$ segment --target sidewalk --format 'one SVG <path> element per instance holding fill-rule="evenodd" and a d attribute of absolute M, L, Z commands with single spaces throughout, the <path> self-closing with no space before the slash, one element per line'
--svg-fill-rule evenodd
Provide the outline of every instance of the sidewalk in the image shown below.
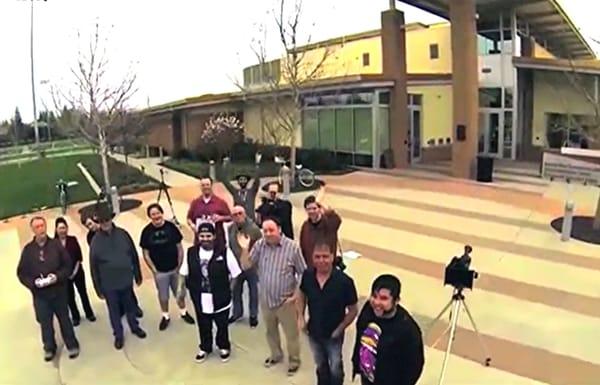
<path fill-rule="evenodd" d="M 185 187 L 192 186 L 197 187 L 198 183 L 198 179 L 168 168 L 159 165 L 161 159 L 157 158 L 139 158 L 129 157 L 128 160 L 129 164 L 134 167 L 140 169 L 143 165 L 144 169 L 144 172 L 149 176 L 159 181 L 161 177 L 160 173 L 160 169 L 164 170 L 165 183 L 171 187 Z M 125 163 L 125 156 L 121 154 L 112 154 L 109 156 L 119 161 Z"/>

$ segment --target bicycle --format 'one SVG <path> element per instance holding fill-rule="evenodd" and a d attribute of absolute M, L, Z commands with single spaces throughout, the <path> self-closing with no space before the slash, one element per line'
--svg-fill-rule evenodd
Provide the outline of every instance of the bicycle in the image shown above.
<path fill-rule="evenodd" d="M 305 167 L 301 164 L 296 164 L 295 178 L 300 184 L 306 188 L 311 188 L 315 183 L 315 173 L 311 170 Z M 274 162 L 280 165 L 280 170 L 278 176 L 278 181 L 280 185 L 283 185 L 283 178 L 284 170 L 283 165 L 289 165 L 289 161 L 282 157 L 274 156 Z"/>
<path fill-rule="evenodd" d="M 58 191 L 58 202 L 61 209 L 62 215 L 66 214 L 68 203 L 68 188 L 78 185 L 78 181 L 73 181 L 67 182 L 61 179 L 57 182 L 56 187 Z"/>

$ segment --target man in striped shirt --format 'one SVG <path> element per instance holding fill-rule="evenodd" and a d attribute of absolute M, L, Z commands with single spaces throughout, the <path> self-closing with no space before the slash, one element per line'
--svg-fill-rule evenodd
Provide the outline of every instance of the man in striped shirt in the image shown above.
<path fill-rule="evenodd" d="M 240 258 L 244 269 L 256 266 L 261 286 L 260 294 L 261 310 L 267 331 L 267 339 L 271 355 L 265 360 L 264 365 L 268 368 L 279 363 L 283 360 L 283 352 L 281 346 L 279 330 L 279 324 L 281 324 L 286 338 L 289 362 L 288 375 L 294 375 L 300 367 L 300 350 L 296 303 L 298 298 L 298 289 L 300 278 L 307 267 L 298 245 L 282 234 L 281 226 L 277 219 L 268 218 L 262 222 L 263 238 L 257 241 L 249 253 L 248 250 L 250 241 L 246 234 L 240 233 L 237 239 L 242 250 Z"/>

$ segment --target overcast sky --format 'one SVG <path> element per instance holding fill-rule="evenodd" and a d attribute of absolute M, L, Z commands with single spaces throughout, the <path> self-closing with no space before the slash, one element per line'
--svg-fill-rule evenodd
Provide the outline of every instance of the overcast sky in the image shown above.
<path fill-rule="evenodd" d="M 241 69 L 256 62 L 250 47 L 253 40 L 262 36 L 257 30 L 257 25 L 262 24 L 273 27 L 272 17 L 267 14 L 276 5 L 277 0 L 145 0 L 34 0 L 34 37 L 35 71 L 38 111 L 51 104 L 48 86 L 39 83 L 46 80 L 59 86 L 69 81 L 69 68 L 76 64 L 78 48 L 86 41 L 97 19 L 108 39 L 112 74 L 117 77 L 132 62 L 139 78 L 139 91 L 134 101 L 136 106 L 154 105 L 190 96 L 236 90 L 232 79 L 241 78 Z M 0 50 L 2 57 L 0 71 L 0 120 L 10 118 L 18 106 L 25 121 L 32 120 L 32 106 L 29 49 L 30 5 L 29 0 L 0 0 Z M 388 0 L 304 0 L 304 31 L 310 32 L 312 42 L 380 27 L 380 12 L 388 6 Z M 589 0 L 560 0 L 564 7 L 587 37 L 600 38 L 600 27 L 597 22 L 596 12 L 589 12 Z M 404 11 L 407 22 L 418 21 L 428 23 L 439 21 L 437 17 L 398 2 L 398 7 Z M 269 48 L 273 55 L 279 54 L 273 30 L 269 30 Z M 77 39 L 78 31 L 83 35 Z"/>

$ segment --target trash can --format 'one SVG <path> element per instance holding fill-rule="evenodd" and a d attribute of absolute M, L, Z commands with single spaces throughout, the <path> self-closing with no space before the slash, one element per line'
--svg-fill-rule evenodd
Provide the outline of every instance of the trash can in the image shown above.
<path fill-rule="evenodd" d="M 492 182 L 493 176 L 493 168 L 494 158 L 490 156 L 482 155 L 477 156 L 477 173 L 476 180 L 479 182 L 483 182 L 488 183 Z"/>

